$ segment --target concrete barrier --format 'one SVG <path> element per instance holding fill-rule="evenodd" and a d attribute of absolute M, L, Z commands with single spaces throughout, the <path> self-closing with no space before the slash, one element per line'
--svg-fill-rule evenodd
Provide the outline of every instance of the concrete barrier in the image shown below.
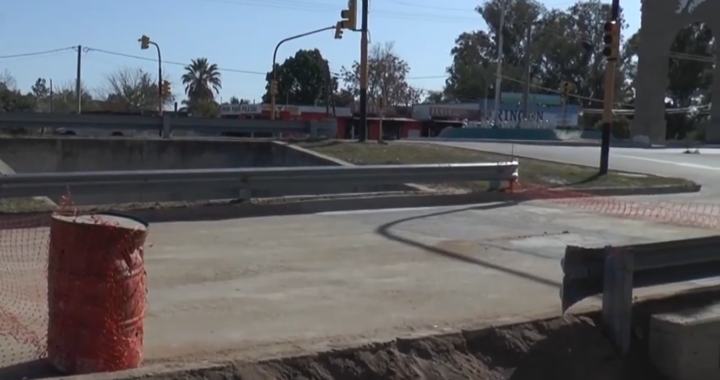
<path fill-rule="evenodd" d="M 96 171 L 186 169 L 221 168 L 304 166 L 317 166 L 344 165 L 340 161 L 294 146 L 268 140 L 206 138 L 208 139 L 112 138 L 54 137 L 43 138 L 0 138 L 0 160 L 17 173 L 34 173 Z M 330 188 L 319 182 L 316 187 L 290 187 L 281 194 L 263 191 L 246 194 L 208 189 L 198 193 L 170 187 L 167 192 L 150 194 L 134 193 L 114 195 L 72 196 L 72 189 L 68 189 L 73 202 L 78 205 L 89 205 L 131 203 L 174 202 L 203 199 L 234 199 L 252 197 L 271 197 L 294 195 L 394 191 L 407 189 L 406 187 L 370 185 L 361 187 L 347 186 Z M 51 197 L 56 203 L 60 201 L 59 196 Z"/>

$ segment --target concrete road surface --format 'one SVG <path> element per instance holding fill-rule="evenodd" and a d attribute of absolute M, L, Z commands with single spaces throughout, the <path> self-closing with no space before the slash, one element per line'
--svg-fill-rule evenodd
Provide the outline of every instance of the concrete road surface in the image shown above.
<path fill-rule="evenodd" d="M 700 197 L 704 200 L 715 200 L 720 202 L 720 149 L 714 148 L 700 149 L 700 154 L 683 154 L 684 149 L 611 148 L 610 169 L 673 177 L 680 177 L 690 179 L 703 185 L 702 195 L 682 196 L 688 198 L 696 198 Z M 576 147 L 557 145 L 529 145 L 498 143 L 466 142 L 444 142 L 432 142 L 432 143 L 506 154 L 514 153 L 518 156 L 578 164 L 588 166 L 599 167 L 600 147 Z M 417 143 L 408 141 L 402 143 Z"/>
<path fill-rule="evenodd" d="M 236 219 L 231 221 L 152 224 L 146 258 L 149 281 L 149 311 L 145 324 L 145 355 L 150 364 L 172 360 L 220 360 L 225 355 L 249 359 L 344 346 L 372 340 L 388 340 L 398 336 L 436 332 L 480 323 L 510 321 L 544 312 L 559 312 L 560 259 L 567 244 L 590 246 L 629 244 L 708 235 L 710 231 L 607 217 L 573 211 L 552 203 L 536 201 L 518 205 L 496 204 L 461 207 L 360 211 L 294 216 Z M 12 346 L 6 336 L 0 337 L 2 365 L 18 360 L 24 347 Z M 18 296 L 17 284 L 2 283 L 19 277 L 0 274 L 0 287 Z M 0 300 L 4 307 L 14 307 L 12 295 L 6 292 Z M 34 309 L 42 311 L 43 300 L 38 298 Z"/>

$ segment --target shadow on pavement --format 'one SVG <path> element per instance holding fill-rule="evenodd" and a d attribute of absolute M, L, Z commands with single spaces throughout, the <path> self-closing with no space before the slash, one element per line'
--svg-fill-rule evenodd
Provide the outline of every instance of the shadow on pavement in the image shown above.
<path fill-rule="evenodd" d="M 393 221 L 382 225 L 374 231 L 381 236 L 392 241 L 398 242 L 424 251 L 433 254 L 499 271 L 514 276 L 548 286 L 560 288 L 562 283 L 550 280 L 522 271 L 497 265 L 483 260 L 463 255 L 436 247 L 428 245 L 406 238 L 393 234 L 392 228 L 409 221 L 461 212 L 471 210 L 489 210 L 517 205 L 521 202 L 515 201 L 506 202 L 477 206 L 468 208 L 448 210 L 440 212 L 409 217 Z"/>
<path fill-rule="evenodd" d="M 55 370 L 45 359 L 38 359 L 30 361 L 16 364 L 6 367 L 0 369 L 0 379 L 34 380 L 57 377 L 62 375 Z"/>

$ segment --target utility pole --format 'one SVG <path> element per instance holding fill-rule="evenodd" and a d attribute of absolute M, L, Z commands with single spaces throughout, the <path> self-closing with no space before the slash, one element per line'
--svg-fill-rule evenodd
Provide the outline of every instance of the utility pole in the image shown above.
<path fill-rule="evenodd" d="M 50 113 L 53 113 L 54 111 L 54 93 L 53 82 L 52 78 L 49 79 L 50 89 L 50 100 L 49 98 Z"/>
<path fill-rule="evenodd" d="M 501 95 L 502 75 L 503 47 L 503 33 L 505 21 L 505 17 L 508 1 L 504 0 L 501 5 L 501 10 L 499 26 L 497 33 L 498 33 L 498 51 L 497 60 L 495 92 L 494 119 L 493 121 L 497 121 L 499 117 Z"/>
<path fill-rule="evenodd" d="M 611 130 L 613 119 L 613 103 L 614 99 L 616 63 L 619 53 L 619 47 L 620 29 L 618 22 L 620 9 L 619 0 L 613 0 L 611 7 L 611 16 L 609 21 L 605 23 L 604 30 L 604 42 L 605 46 L 603 52 L 606 59 L 603 118 L 600 166 L 599 174 L 604 175 L 608 173 L 609 169 L 609 158 Z"/>
<path fill-rule="evenodd" d="M 369 0 L 362 0 L 361 31 L 361 53 L 360 76 L 360 111 L 359 140 L 364 143 L 367 139 L 367 121 L 368 95 L 367 91 L 368 83 L 368 29 L 369 7 Z"/>
<path fill-rule="evenodd" d="M 77 115 L 81 114 L 82 110 L 81 102 L 82 98 L 81 90 L 82 92 L 81 73 L 82 51 L 82 46 L 78 44 L 77 49 L 77 55 L 76 78 L 76 91 L 77 111 Z"/>
<path fill-rule="evenodd" d="M 525 58 L 524 90 L 523 93 L 522 102 L 523 118 L 529 119 L 529 104 L 531 73 L 531 66 L 532 60 L 531 53 L 532 33 L 532 29 L 533 25 L 530 21 L 527 26 L 526 35 Z M 520 123 L 520 117 L 518 123 Z"/>

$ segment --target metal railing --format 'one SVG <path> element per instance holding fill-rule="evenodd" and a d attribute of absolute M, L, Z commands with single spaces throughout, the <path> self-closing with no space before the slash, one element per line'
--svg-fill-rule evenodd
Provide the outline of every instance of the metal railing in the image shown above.
<path fill-rule="evenodd" d="M 52 128 L 63 128 L 69 130 L 103 130 L 108 132 L 139 131 L 161 132 L 163 137 L 167 138 L 171 136 L 172 131 L 187 131 L 199 133 L 217 134 L 226 133 L 294 133 L 307 134 L 313 137 L 324 135 L 333 138 L 336 134 L 336 119 L 327 119 L 318 121 L 296 120 L 258 120 L 182 117 L 175 117 L 166 114 L 161 116 L 117 115 L 39 113 L 0 113 L 0 128 L 25 128 L 29 129 Z"/>
<path fill-rule="evenodd" d="M 707 237 L 646 244 L 599 248 L 587 248 L 568 246 L 562 261 L 564 275 L 561 294 L 563 312 L 581 300 L 602 293 L 602 307 L 603 321 L 611 337 L 624 353 L 628 352 L 631 338 L 633 289 L 720 276 L 720 236 Z"/>
<path fill-rule="evenodd" d="M 518 161 L 510 162 L 454 164 L 358 166 L 246 168 L 171 170 L 76 172 L 54 173 L 16 174 L 0 176 L 0 198 L 64 195 L 70 187 L 73 194 L 106 194 L 136 192 L 163 192 L 169 189 L 227 189 L 240 191 L 255 190 L 274 190 L 281 191 L 296 187 L 312 185 L 316 186 L 386 184 L 482 181 L 498 182 L 516 180 L 518 175 Z"/>

